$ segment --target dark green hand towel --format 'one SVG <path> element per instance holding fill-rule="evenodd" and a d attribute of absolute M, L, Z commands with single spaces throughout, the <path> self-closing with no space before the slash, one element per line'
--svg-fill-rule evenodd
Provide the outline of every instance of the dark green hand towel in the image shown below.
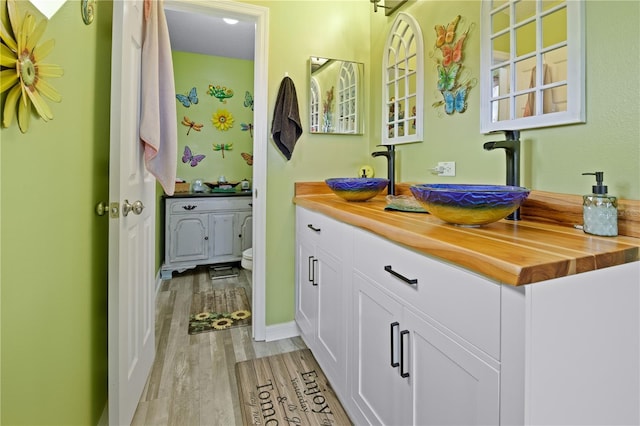
<path fill-rule="evenodd" d="M 302 129 L 299 112 L 296 90 L 291 78 L 285 77 L 281 83 L 277 97 L 272 124 L 272 135 L 276 145 L 286 158 L 290 161 L 296 142 L 302 133 Z"/>

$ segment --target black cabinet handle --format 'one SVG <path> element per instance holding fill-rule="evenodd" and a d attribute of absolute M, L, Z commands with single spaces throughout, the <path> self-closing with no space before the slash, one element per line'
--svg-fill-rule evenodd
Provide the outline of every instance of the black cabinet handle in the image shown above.
<path fill-rule="evenodd" d="M 196 205 L 185 205 L 181 207 L 185 210 L 186 210 L 190 211 L 195 209 L 198 206 Z"/>
<path fill-rule="evenodd" d="M 308 281 L 312 283 L 313 283 L 314 280 L 313 275 L 313 266 L 312 262 L 313 260 L 313 256 L 309 256 L 308 259 Z"/>
<path fill-rule="evenodd" d="M 404 367 L 404 341 L 405 343 L 404 336 L 409 336 L 409 332 L 408 330 L 404 330 L 400 332 L 400 370 L 399 370 L 401 378 L 408 378 L 409 376 L 409 371 L 405 372 Z"/>
<path fill-rule="evenodd" d="M 208 236 L 206 236 L 205 235 L 204 240 L 208 240 Z"/>
<path fill-rule="evenodd" d="M 321 230 L 320 228 L 316 228 L 311 224 L 307 224 L 308 228 L 316 232 L 320 232 Z"/>
<path fill-rule="evenodd" d="M 418 281 L 417 279 L 410 279 L 397 272 L 393 270 L 391 265 L 386 265 L 388 266 L 384 266 L 384 270 L 388 272 L 394 276 L 400 279 L 406 283 L 410 285 L 417 285 Z"/>
<path fill-rule="evenodd" d="M 399 366 L 399 362 L 395 360 L 395 352 L 394 350 L 396 346 L 395 343 L 396 340 L 395 337 L 394 329 L 398 329 L 399 328 L 399 324 L 398 322 L 394 322 L 390 324 L 390 349 L 391 353 L 390 354 L 391 366 L 395 368 Z"/>
<path fill-rule="evenodd" d="M 318 262 L 318 260 L 319 259 L 315 258 L 313 260 L 313 279 L 312 284 L 315 286 L 319 285 L 318 284 L 318 282 L 316 280 L 316 266 Z"/>

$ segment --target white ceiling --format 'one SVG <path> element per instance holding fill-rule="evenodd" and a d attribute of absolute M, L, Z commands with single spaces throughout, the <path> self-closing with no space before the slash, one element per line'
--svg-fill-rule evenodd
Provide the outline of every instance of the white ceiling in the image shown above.
<path fill-rule="evenodd" d="M 223 21 L 222 16 L 215 16 L 165 9 L 165 13 L 170 36 L 172 50 L 243 59 L 254 60 L 255 22 L 241 21 L 234 25 L 230 25 Z"/>

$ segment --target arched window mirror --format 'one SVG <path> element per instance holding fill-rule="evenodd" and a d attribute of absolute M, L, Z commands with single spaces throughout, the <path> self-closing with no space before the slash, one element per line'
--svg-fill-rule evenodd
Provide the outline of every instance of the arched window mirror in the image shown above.
<path fill-rule="evenodd" d="M 310 105 L 310 132 L 320 132 L 319 123 L 320 93 L 320 89 L 317 81 L 315 78 L 311 78 Z"/>
<path fill-rule="evenodd" d="M 357 129 L 358 117 L 357 102 L 359 94 L 358 91 L 358 74 L 354 63 L 350 62 L 343 62 L 339 74 L 337 107 L 338 109 L 338 125 L 340 133 L 355 133 Z"/>
<path fill-rule="evenodd" d="M 388 35 L 384 51 L 383 66 L 383 81 L 382 143 L 386 145 L 419 142 L 423 140 L 423 106 L 424 54 L 422 33 L 419 25 L 415 19 L 406 13 L 400 12 L 396 17 Z"/>
<path fill-rule="evenodd" d="M 585 121 L 584 22 L 584 0 L 492 0 L 482 2 L 481 17 L 481 128 L 483 133 L 500 130 L 534 128 L 560 125 Z"/>

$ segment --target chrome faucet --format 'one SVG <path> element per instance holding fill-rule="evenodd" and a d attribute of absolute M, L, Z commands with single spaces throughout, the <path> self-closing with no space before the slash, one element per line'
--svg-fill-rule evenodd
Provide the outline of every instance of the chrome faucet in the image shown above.
<path fill-rule="evenodd" d="M 506 185 L 511 186 L 520 186 L 520 132 L 516 130 L 505 130 L 505 140 L 499 141 L 486 142 L 483 146 L 484 149 L 490 151 L 499 148 L 504 149 L 506 154 Z M 520 209 L 518 209 L 506 218 L 510 220 L 520 220 Z"/>
<path fill-rule="evenodd" d="M 387 177 L 389 181 L 387 188 L 389 195 L 395 195 L 395 145 L 377 145 L 379 146 L 383 146 L 387 148 L 387 151 L 378 151 L 371 153 L 372 157 L 385 156 L 387 159 Z"/>

